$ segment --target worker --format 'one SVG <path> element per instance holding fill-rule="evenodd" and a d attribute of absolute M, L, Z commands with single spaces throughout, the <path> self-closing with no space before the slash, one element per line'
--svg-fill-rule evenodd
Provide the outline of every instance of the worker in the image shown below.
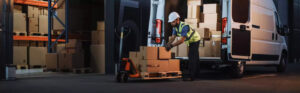
<path fill-rule="evenodd" d="M 193 81 L 195 78 L 199 70 L 199 65 L 198 65 L 200 60 L 199 59 L 199 52 L 198 50 L 200 42 L 200 35 L 187 24 L 181 21 L 180 22 L 180 17 L 178 13 L 176 12 L 171 12 L 169 15 L 168 23 L 170 23 L 172 27 L 172 35 L 169 41 L 166 45 L 166 50 L 170 50 L 174 47 L 184 43 L 189 47 L 188 58 L 189 58 L 188 65 L 188 73 L 184 73 L 183 78 L 184 81 Z M 177 36 L 181 38 L 177 42 L 173 43 Z"/>

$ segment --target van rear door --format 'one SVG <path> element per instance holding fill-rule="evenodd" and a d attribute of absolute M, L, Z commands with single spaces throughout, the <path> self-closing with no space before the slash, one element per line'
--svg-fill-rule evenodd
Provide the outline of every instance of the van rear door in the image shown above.
<path fill-rule="evenodd" d="M 229 20 L 231 26 L 229 29 L 231 28 L 231 33 L 230 31 L 231 36 L 230 49 L 230 51 L 229 52 L 231 57 L 229 57 L 229 59 L 234 60 L 246 60 L 251 59 L 251 29 L 252 27 L 250 25 L 250 0 L 231 0 L 231 20 Z"/>

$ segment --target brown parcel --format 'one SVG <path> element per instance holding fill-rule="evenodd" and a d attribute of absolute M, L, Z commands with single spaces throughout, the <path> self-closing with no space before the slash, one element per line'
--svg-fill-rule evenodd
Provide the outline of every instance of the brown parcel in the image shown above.
<path fill-rule="evenodd" d="M 159 47 L 159 59 L 171 59 L 171 51 L 167 51 L 165 47 Z"/>
<path fill-rule="evenodd" d="M 56 53 L 47 53 L 46 56 L 46 68 L 49 69 L 56 70 L 58 67 L 58 54 Z"/>

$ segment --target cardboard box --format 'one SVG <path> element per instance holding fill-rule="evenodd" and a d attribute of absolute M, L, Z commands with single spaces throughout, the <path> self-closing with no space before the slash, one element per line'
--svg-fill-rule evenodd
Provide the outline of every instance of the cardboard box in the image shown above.
<path fill-rule="evenodd" d="M 46 68 L 49 69 L 56 70 L 58 67 L 58 54 L 56 53 L 47 53 L 46 56 Z"/>
<path fill-rule="evenodd" d="M 188 48 L 187 44 L 184 43 L 178 46 L 178 57 L 188 57 Z"/>
<path fill-rule="evenodd" d="M 203 8 L 203 13 L 206 14 L 218 13 L 219 12 L 219 8 L 217 4 L 204 4 L 203 6 L 204 10 Z"/>
<path fill-rule="evenodd" d="M 157 48 L 159 49 L 159 53 L 158 56 L 159 54 L 159 59 L 171 59 L 171 51 L 167 51 L 165 47 L 161 47 Z"/>
<path fill-rule="evenodd" d="M 44 33 L 44 34 L 48 33 L 48 16 L 42 15 L 40 15 L 39 18 L 39 31 L 40 33 Z"/>
<path fill-rule="evenodd" d="M 92 31 L 92 44 L 105 44 L 105 31 Z"/>
<path fill-rule="evenodd" d="M 30 58 L 29 60 L 29 64 L 32 66 L 44 66 L 46 65 L 46 61 L 47 47 L 30 47 L 29 50 L 29 55 L 30 53 L 29 58 Z"/>
<path fill-rule="evenodd" d="M 84 57 L 83 53 L 70 54 L 68 53 L 61 53 L 63 54 L 59 54 L 58 59 L 59 57 L 59 63 L 58 61 L 59 65 L 59 70 L 68 70 L 70 71 L 77 68 L 83 68 L 84 66 Z"/>
<path fill-rule="evenodd" d="M 199 23 L 199 27 L 202 28 L 208 28 L 210 30 L 220 31 L 221 29 L 221 23 L 207 24 L 209 23 Z"/>
<path fill-rule="evenodd" d="M 221 55 L 221 41 L 212 41 L 212 46 L 211 50 L 213 58 L 214 57 L 220 57 Z"/>
<path fill-rule="evenodd" d="M 14 18 L 13 22 L 14 20 L 14 26 L 13 24 L 14 32 L 26 32 L 26 23 L 27 25 L 26 20 L 26 14 L 22 13 L 14 13 L 13 20 Z"/>
<path fill-rule="evenodd" d="M 169 70 L 169 65 L 168 67 L 169 63 L 169 60 L 157 60 L 159 65 L 159 70 L 157 71 L 162 72 L 168 72 Z"/>
<path fill-rule="evenodd" d="M 66 48 L 73 48 L 77 47 L 81 48 L 82 46 L 82 44 L 80 40 L 74 39 L 69 39 L 69 41 L 66 45 Z"/>
<path fill-rule="evenodd" d="M 23 6 L 21 5 L 16 5 L 15 3 L 13 12 L 16 13 L 22 13 Z"/>
<path fill-rule="evenodd" d="M 97 24 L 97 30 L 100 31 L 104 31 L 105 29 L 105 21 L 98 21 Z"/>
<path fill-rule="evenodd" d="M 219 15 L 215 13 L 216 14 L 204 14 L 204 23 L 211 24 L 215 24 L 219 22 L 221 22 Z"/>
<path fill-rule="evenodd" d="M 200 17 L 200 6 L 196 5 L 188 5 L 188 18 L 194 18 L 199 19 Z"/>
<path fill-rule="evenodd" d="M 43 15 L 49 16 L 48 15 L 48 8 L 43 8 L 42 12 L 43 10 Z"/>
<path fill-rule="evenodd" d="M 175 57 L 179 56 L 178 55 L 178 47 L 176 46 L 172 48 L 171 51 L 173 53 L 175 53 Z M 172 42 L 174 43 L 178 41 L 178 38 L 174 38 L 176 39 Z M 170 35 L 169 39 L 169 41 L 171 37 Z"/>
<path fill-rule="evenodd" d="M 27 52 L 27 47 L 21 46 L 14 46 L 13 49 L 14 49 L 13 52 L 13 57 L 14 55 L 13 60 L 13 64 L 16 65 L 27 65 L 28 63 L 27 64 L 28 61 L 27 56 L 28 50 Z"/>
<path fill-rule="evenodd" d="M 197 6 L 201 6 L 202 4 L 202 0 L 188 0 L 188 6 L 193 6 L 191 5 L 195 6 L 193 5 Z"/>
<path fill-rule="evenodd" d="M 170 59 L 169 62 L 168 67 L 168 71 L 180 71 L 180 60 L 176 59 Z"/>
<path fill-rule="evenodd" d="M 143 59 L 148 60 L 154 60 L 158 59 L 158 48 L 156 47 L 141 47 L 141 52 L 143 56 Z"/>
<path fill-rule="evenodd" d="M 35 18 L 39 17 L 40 11 L 39 13 L 39 8 L 35 6 L 28 6 L 28 17 L 31 18 Z"/>
<path fill-rule="evenodd" d="M 198 49 L 199 53 L 199 57 L 206 57 L 205 54 L 204 45 L 203 47 L 199 47 L 199 51 Z"/>
<path fill-rule="evenodd" d="M 65 0 L 58 0 L 58 4 L 57 2 L 59 8 L 56 9 L 56 13 L 59 19 L 64 23 L 65 23 Z M 58 20 L 53 20 L 53 30 L 61 30 L 65 29 L 64 26 L 60 24 Z"/>
<path fill-rule="evenodd" d="M 199 19 L 193 18 L 192 18 L 185 19 L 185 22 L 188 23 L 196 24 L 200 22 Z"/>
<path fill-rule="evenodd" d="M 96 73 L 105 74 L 105 45 L 91 45 L 90 48 L 91 54 L 91 58 L 90 56 L 91 60 L 91 66 Z"/>
<path fill-rule="evenodd" d="M 29 33 L 35 33 L 39 32 L 39 22 L 38 18 L 29 18 Z"/>
<path fill-rule="evenodd" d="M 141 72 L 145 72 L 152 73 L 159 72 L 159 67 L 158 60 L 142 60 L 141 63 Z"/>

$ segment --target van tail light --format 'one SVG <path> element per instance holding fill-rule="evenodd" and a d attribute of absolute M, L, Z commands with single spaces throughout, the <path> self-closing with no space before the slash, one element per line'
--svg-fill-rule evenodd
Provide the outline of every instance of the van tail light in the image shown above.
<path fill-rule="evenodd" d="M 162 20 L 158 19 L 156 21 L 156 35 L 155 42 L 159 44 L 163 43 L 162 42 L 161 38 L 162 36 Z"/>
<path fill-rule="evenodd" d="M 222 35 L 225 33 L 225 29 L 227 25 L 227 17 L 223 17 L 225 18 L 222 18 L 222 33 L 221 31 Z M 226 37 L 222 37 L 222 44 L 227 44 L 227 38 Z"/>

